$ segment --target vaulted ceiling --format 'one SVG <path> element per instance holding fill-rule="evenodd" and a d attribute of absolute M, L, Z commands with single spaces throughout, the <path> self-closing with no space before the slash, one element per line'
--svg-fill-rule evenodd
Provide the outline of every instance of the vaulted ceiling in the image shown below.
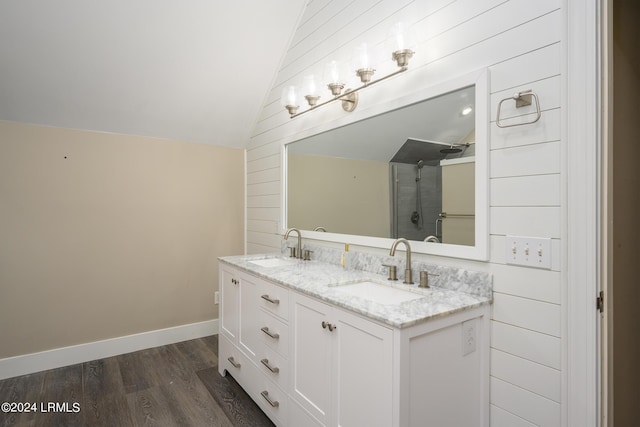
<path fill-rule="evenodd" d="M 108 0 L 22 0 L 18 1 L 0 0 L 0 120 L 96 131 L 147 136 L 202 143 L 240 147 L 245 147 L 307 0 Z"/>

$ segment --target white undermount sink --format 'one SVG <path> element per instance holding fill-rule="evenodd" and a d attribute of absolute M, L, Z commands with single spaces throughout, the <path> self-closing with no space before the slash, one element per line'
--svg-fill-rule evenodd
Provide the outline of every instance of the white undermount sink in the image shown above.
<path fill-rule="evenodd" d="M 333 288 L 339 291 L 383 305 L 393 305 L 412 300 L 423 298 L 424 296 L 413 292 L 407 291 L 371 281 L 363 281 L 353 283 L 337 285 Z"/>
<path fill-rule="evenodd" d="M 279 267 L 293 265 L 297 263 L 297 260 L 293 260 L 280 258 L 267 258 L 263 259 L 249 261 L 250 263 L 255 264 L 262 267 Z"/>

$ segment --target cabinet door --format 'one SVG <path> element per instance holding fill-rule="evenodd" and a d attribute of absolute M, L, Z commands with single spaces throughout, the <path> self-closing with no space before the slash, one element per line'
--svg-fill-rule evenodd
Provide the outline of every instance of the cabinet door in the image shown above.
<path fill-rule="evenodd" d="M 333 332 L 334 360 L 333 366 L 334 382 L 334 405 L 332 425 L 344 427 L 373 426 L 387 427 L 392 425 L 392 382 L 393 330 L 336 308 L 332 312 L 331 320 L 337 327 Z"/>
<path fill-rule="evenodd" d="M 256 353 L 262 342 L 259 320 L 260 290 L 260 283 L 259 279 L 243 273 L 240 277 L 240 305 L 239 346 L 248 356 L 256 360 Z"/>
<path fill-rule="evenodd" d="M 239 282 L 237 273 L 235 270 L 220 266 L 220 279 L 219 286 L 221 294 L 220 315 L 220 331 L 229 338 L 233 342 L 236 344 L 239 330 Z"/>
<path fill-rule="evenodd" d="M 322 427 L 322 425 L 316 420 L 311 417 L 297 402 L 292 400 L 290 405 L 289 418 L 289 425 L 292 427 L 304 426 L 305 427 Z"/>
<path fill-rule="evenodd" d="M 331 396 L 331 377 L 332 347 L 333 333 L 327 327 L 323 328 L 322 322 L 329 322 L 331 306 L 296 293 L 291 293 L 292 299 L 290 325 L 292 329 L 292 356 L 291 389 L 292 397 L 304 408 L 324 425 L 329 425 L 332 401 Z"/>

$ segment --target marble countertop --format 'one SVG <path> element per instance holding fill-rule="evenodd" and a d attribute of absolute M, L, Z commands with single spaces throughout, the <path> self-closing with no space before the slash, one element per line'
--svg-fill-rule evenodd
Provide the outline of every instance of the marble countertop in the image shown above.
<path fill-rule="evenodd" d="M 368 271 L 342 268 L 342 266 L 320 261 L 305 261 L 283 257 L 281 254 L 263 254 L 220 257 L 220 261 L 279 284 L 397 328 L 405 328 L 435 318 L 482 306 L 492 303 L 492 298 L 439 287 L 421 288 L 416 285 L 404 285 L 402 281 L 390 282 L 386 277 Z M 364 296 L 353 295 L 340 289 L 340 285 L 354 283 L 360 281 L 369 281 L 418 294 L 420 298 L 393 304 L 385 304 L 374 302 Z M 272 267 L 261 266 L 252 262 L 269 258 L 278 258 L 286 260 L 286 264 Z"/>

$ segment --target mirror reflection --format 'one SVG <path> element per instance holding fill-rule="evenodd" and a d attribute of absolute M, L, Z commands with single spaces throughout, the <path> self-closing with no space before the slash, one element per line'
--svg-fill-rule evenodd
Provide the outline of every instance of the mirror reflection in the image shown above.
<path fill-rule="evenodd" d="M 469 86 L 446 94 L 300 140 L 287 145 L 287 226 L 311 231 L 321 226 L 327 232 L 377 237 L 398 238 L 471 246 L 475 245 L 475 86 Z"/>

